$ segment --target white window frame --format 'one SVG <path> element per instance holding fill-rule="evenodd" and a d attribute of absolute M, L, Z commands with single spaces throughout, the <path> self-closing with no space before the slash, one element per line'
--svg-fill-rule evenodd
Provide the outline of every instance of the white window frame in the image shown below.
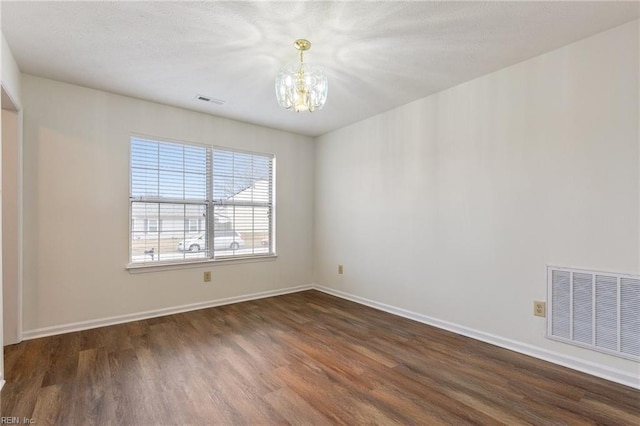
<path fill-rule="evenodd" d="M 213 263 L 257 261 L 273 259 L 277 257 L 275 249 L 275 163 L 275 156 L 271 154 L 241 150 L 219 146 L 201 144 L 133 134 L 130 137 L 130 153 L 129 176 L 130 180 L 129 207 L 129 262 L 126 267 L 131 272 L 140 272 L 160 270 L 165 268 L 176 269 L 187 267 L 195 267 L 203 263 Z M 132 197 L 132 159 L 131 147 L 134 139 L 139 139 L 162 143 L 177 144 L 205 148 L 207 153 L 207 199 L 201 204 L 206 204 L 207 217 L 205 221 L 197 220 L 198 232 L 207 232 L 208 244 L 210 248 L 208 257 L 195 259 L 175 259 L 164 261 L 152 261 L 132 262 L 132 256 L 133 224 L 137 222 L 133 215 L 133 203 L 142 203 L 147 202 L 151 204 L 165 203 L 178 204 L 193 204 L 192 202 L 175 200 L 163 200 L 159 198 L 139 197 Z M 267 204 L 270 210 L 270 216 L 268 222 L 268 235 L 269 245 L 268 252 L 237 255 L 229 255 L 217 256 L 214 247 L 214 209 L 216 205 L 234 205 L 234 203 L 225 202 L 221 203 L 213 200 L 213 154 L 215 150 L 246 154 L 269 158 L 270 162 L 270 198 Z M 162 219 L 158 217 L 155 232 L 160 232 L 162 227 Z M 185 232 L 190 232 L 192 219 L 188 219 L 188 228 Z M 145 233 L 151 232 L 146 221 Z M 247 202 L 235 205 L 248 206 Z M 265 206 L 264 202 L 256 206 Z M 201 230 L 203 222 L 206 226 Z"/>

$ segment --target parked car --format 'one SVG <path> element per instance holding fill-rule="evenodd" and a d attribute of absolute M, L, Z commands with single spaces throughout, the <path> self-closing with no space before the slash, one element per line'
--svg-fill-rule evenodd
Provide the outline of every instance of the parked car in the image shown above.
<path fill-rule="evenodd" d="M 223 231 L 214 231 L 214 250 L 223 250 L 228 249 L 237 250 L 245 247 L 245 242 L 242 237 L 241 234 L 236 231 L 230 230 Z"/>
<path fill-rule="evenodd" d="M 216 231 L 214 234 L 214 250 L 224 250 L 228 249 L 235 250 L 245 247 L 245 243 L 240 233 L 232 230 L 225 230 L 223 231 Z M 193 238 L 183 240 L 178 243 L 177 251 L 182 251 L 197 252 L 202 250 L 206 250 L 207 241 L 207 237 L 205 233 L 201 233 Z"/>

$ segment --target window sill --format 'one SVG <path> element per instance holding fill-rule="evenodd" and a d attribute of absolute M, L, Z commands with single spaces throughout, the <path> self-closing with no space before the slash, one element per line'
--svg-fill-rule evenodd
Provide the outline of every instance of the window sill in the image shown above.
<path fill-rule="evenodd" d="M 208 259 L 196 260 L 184 262 L 149 263 L 141 263 L 127 264 L 125 268 L 131 274 L 165 271 L 168 270 L 175 270 L 196 268 L 208 266 L 221 265 L 236 264 L 272 261 L 277 259 L 277 254 L 269 254 L 267 255 L 262 255 L 238 257 L 233 257 L 217 259 Z"/>

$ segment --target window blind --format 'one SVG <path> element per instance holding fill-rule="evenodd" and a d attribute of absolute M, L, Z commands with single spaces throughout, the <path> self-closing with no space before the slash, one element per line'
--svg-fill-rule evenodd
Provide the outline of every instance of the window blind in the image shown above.
<path fill-rule="evenodd" d="M 272 233 L 273 213 L 273 155 L 251 153 L 191 144 L 131 137 L 130 189 L 130 263 L 179 262 L 210 258 L 242 257 L 269 254 L 274 252 Z"/>

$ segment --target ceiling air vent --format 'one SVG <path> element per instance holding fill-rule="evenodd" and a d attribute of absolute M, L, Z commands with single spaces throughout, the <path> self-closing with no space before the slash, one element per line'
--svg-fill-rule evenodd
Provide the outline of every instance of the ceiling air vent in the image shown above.
<path fill-rule="evenodd" d="M 549 316 L 547 331 L 548 338 L 637 361 L 640 360 L 640 276 L 553 267 L 548 267 L 548 286 Z"/>
<path fill-rule="evenodd" d="M 196 95 L 195 99 L 202 101 L 212 103 L 218 105 L 224 105 L 226 101 L 219 99 L 203 95 Z"/>

